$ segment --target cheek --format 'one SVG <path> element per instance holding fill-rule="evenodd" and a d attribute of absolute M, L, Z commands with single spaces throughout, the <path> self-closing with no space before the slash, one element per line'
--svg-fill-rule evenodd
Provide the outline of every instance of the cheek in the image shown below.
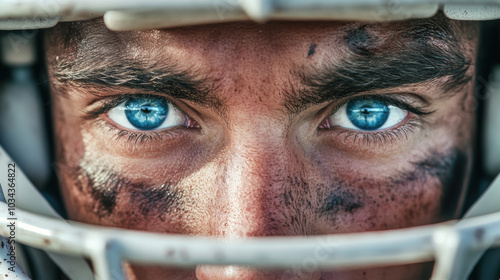
<path fill-rule="evenodd" d="M 376 180 L 367 178 L 360 181 L 343 181 L 338 179 L 328 187 L 321 185 L 316 185 L 309 194 L 305 196 L 292 191 L 286 197 L 285 201 L 294 201 L 287 208 L 283 215 L 294 225 L 293 221 L 301 221 L 300 217 L 306 217 L 301 224 L 302 231 L 295 230 L 298 234 L 309 235 L 357 232 L 392 229 L 428 224 L 438 221 L 441 211 L 441 204 L 442 188 L 440 179 L 433 177 L 413 182 L 409 180 L 390 184 L 390 179 L 385 178 Z"/>
<path fill-rule="evenodd" d="M 364 207 L 359 209 L 355 215 L 349 217 L 343 222 L 353 226 L 347 231 L 357 231 L 378 230 L 393 229 L 427 224 L 436 222 L 440 212 L 441 185 L 439 180 L 435 178 L 429 178 L 420 182 L 405 182 L 401 184 L 389 185 L 377 184 L 376 187 L 370 186 L 364 187 L 367 191 L 363 193 Z"/>
<path fill-rule="evenodd" d="M 84 160 L 78 167 L 60 170 L 63 180 L 63 185 L 68 212 L 71 218 L 83 222 L 100 225 L 161 232 L 180 233 L 186 231 L 185 226 L 190 221 L 185 215 L 185 192 L 175 184 L 151 178 L 143 181 L 132 181 L 125 177 L 102 165 Z"/>
<path fill-rule="evenodd" d="M 398 173 L 379 173 L 368 175 L 368 171 L 364 174 L 340 174 L 335 178 L 331 179 L 328 187 L 317 187 L 316 200 L 320 206 L 315 213 L 319 220 L 316 224 L 321 226 L 319 232 L 325 234 L 334 233 L 392 229 L 422 225 L 438 222 L 448 219 L 456 218 L 461 208 L 464 195 L 467 190 L 468 182 L 467 176 L 470 172 L 470 156 L 454 147 L 444 152 L 432 151 L 425 153 L 425 157 L 418 160 L 399 163 L 400 168 L 408 166 Z"/>

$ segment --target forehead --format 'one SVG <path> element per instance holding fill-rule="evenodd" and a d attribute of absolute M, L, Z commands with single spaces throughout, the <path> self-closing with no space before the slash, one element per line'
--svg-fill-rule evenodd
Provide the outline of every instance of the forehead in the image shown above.
<path fill-rule="evenodd" d="M 271 57 L 276 58 L 299 58 L 321 54 L 329 55 L 329 59 L 346 54 L 350 51 L 360 55 L 387 51 L 391 51 L 395 48 L 404 48 L 412 42 L 432 38 L 445 40 L 456 33 L 457 27 L 442 15 L 431 19 L 389 23 L 335 22 L 273 22 L 262 24 L 249 22 L 229 23 L 171 29 L 125 32 L 113 32 L 108 30 L 100 19 L 77 23 L 59 25 L 57 34 L 63 34 L 64 47 L 58 51 L 74 50 L 79 54 L 89 57 L 96 56 L 100 53 L 117 57 L 147 58 L 152 56 L 156 58 L 176 58 L 183 61 L 190 60 L 212 60 L 210 64 L 230 59 L 244 60 L 246 55 L 254 59 Z"/>

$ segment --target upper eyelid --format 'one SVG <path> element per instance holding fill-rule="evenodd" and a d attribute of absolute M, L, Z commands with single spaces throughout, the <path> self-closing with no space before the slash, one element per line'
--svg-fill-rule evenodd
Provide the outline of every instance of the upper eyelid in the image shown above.
<path fill-rule="evenodd" d="M 332 115 L 338 112 L 338 110 L 351 101 L 357 100 L 368 99 L 376 99 L 381 100 L 389 104 L 408 111 L 418 115 L 423 116 L 431 114 L 436 111 L 430 111 L 426 108 L 430 106 L 430 103 L 426 101 L 417 95 L 410 93 L 403 93 L 409 95 L 415 97 L 415 96 L 425 104 L 417 106 L 411 105 L 407 102 L 403 101 L 402 98 L 394 97 L 403 94 L 401 93 L 394 93 L 389 95 L 387 94 L 371 94 L 359 95 L 352 97 L 347 98 L 343 100 L 335 106 L 330 115 Z"/>
<path fill-rule="evenodd" d="M 162 99 L 180 111 L 184 113 L 184 111 L 177 104 L 167 97 L 153 94 L 137 93 L 135 94 L 124 94 L 120 95 L 108 96 L 102 99 L 103 104 L 98 106 L 97 108 L 91 110 L 85 111 L 84 119 L 89 120 L 94 119 L 107 112 L 131 98 L 138 97 L 151 98 L 155 98 Z"/>

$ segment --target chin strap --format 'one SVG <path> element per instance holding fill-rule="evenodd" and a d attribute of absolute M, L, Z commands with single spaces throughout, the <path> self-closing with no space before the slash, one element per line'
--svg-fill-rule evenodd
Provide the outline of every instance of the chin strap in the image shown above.
<path fill-rule="evenodd" d="M 10 199 L 15 199 L 15 208 L 19 208 L 28 211 L 51 217 L 57 218 L 63 220 L 33 185 L 27 178 L 18 166 L 12 167 L 14 163 L 1 146 L 0 149 L 0 188 L 8 203 Z M 90 268 L 83 258 L 71 256 L 45 251 L 48 255 L 69 278 L 73 280 L 93 280 L 94 278 Z M 9 178 L 14 178 L 15 192 L 11 191 L 9 193 L 8 189 L 12 189 L 9 185 Z M 7 170 L 10 165 L 11 169 L 15 169 L 15 177 L 8 177 Z M 10 213 L 0 213 L 1 216 L 6 216 Z M 15 210 L 12 215 L 15 219 Z M 21 279 L 30 279 L 26 277 Z"/>
<path fill-rule="evenodd" d="M 500 195 L 500 173 L 482 195 L 472 206 L 466 213 L 462 219 L 458 222 L 458 226 L 464 221 L 470 218 L 480 216 L 497 212 L 500 212 L 500 205 L 499 201 Z M 463 257 L 463 264 L 465 265 L 460 266 L 460 271 L 456 274 L 459 278 L 457 279 L 467 279 L 472 270 L 485 252 L 485 250 L 469 250 Z"/>

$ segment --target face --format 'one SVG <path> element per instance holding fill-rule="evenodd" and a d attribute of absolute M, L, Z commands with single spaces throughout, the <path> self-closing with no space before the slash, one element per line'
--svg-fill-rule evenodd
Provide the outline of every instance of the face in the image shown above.
<path fill-rule="evenodd" d="M 71 219 L 87 223 L 164 233 L 222 237 L 228 239 L 256 236 L 305 236 L 392 229 L 422 225 L 456 217 L 461 207 L 471 165 L 474 129 L 473 94 L 477 40 L 478 27 L 473 23 L 451 22 L 439 15 L 432 19 L 382 24 L 351 22 L 309 22 L 233 23 L 172 29 L 131 32 L 111 32 L 106 29 L 101 20 L 59 25 L 46 33 L 47 63 L 51 82 L 58 165 L 62 192 Z M 125 264 L 130 279 L 184 279 L 388 279 L 429 279 L 429 264 L 423 264 L 369 269 L 324 271 L 314 270 L 263 271 L 242 267 L 200 266 L 190 269 L 139 266 Z"/>

